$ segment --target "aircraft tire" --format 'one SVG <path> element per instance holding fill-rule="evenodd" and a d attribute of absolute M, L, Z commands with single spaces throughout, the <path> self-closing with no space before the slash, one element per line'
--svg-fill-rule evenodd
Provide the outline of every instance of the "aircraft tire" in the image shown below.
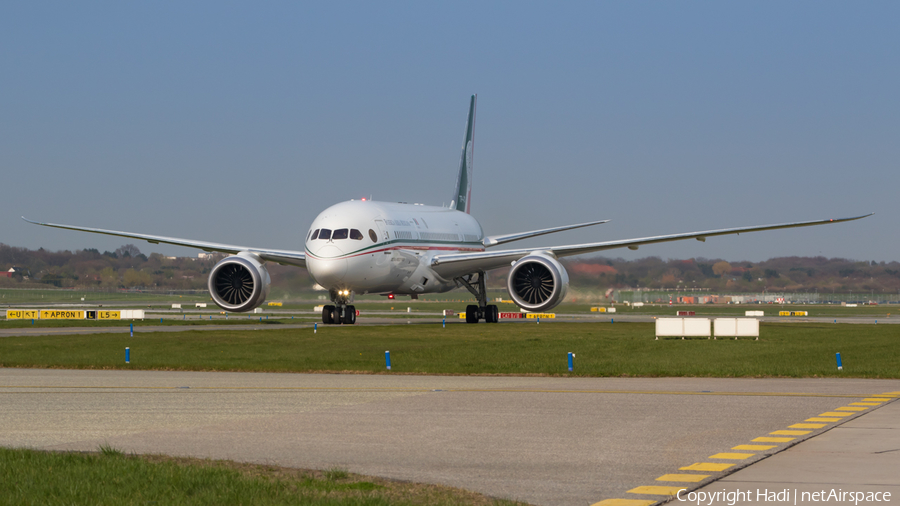
<path fill-rule="evenodd" d="M 347 324 L 351 324 L 351 325 L 356 323 L 356 313 L 355 306 L 349 305 L 345 307 L 344 316 L 341 323 Z"/>
<path fill-rule="evenodd" d="M 335 307 L 331 305 L 325 305 L 322 310 L 322 318 L 323 324 L 330 324 L 334 322 L 333 318 Z"/>
<path fill-rule="evenodd" d="M 479 315 L 478 306 L 474 305 L 468 305 L 466 309 L 466 323 L 478 323 L 479 319 Z"/>
<path fill-rule="evenodd" d="M 487 323 L 499 323 L 499 311 L 498 306 L 494 305 L 487 305 L 485 313 L 485 319 Z"/>

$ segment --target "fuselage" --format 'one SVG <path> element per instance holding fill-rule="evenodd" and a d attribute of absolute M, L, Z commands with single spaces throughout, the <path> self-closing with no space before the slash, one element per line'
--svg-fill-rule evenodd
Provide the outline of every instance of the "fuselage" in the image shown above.
<path fill-rule="evenodd" d="M 372 293 L 416 294 L 445 292 L 457 287 L 453 279 L 443 279 L 430 268 L 432 256 L 442 253 L 484 251 L 482 226 L 470 215 L 453 209 L 415 204 L 391 203 L 372 201 L 348 201 L 331 206 L 317 216 L 306 235 L 305 247 L 307 268 L 316 282 L 330 291 L 348 291 L 359 294 Z"/>

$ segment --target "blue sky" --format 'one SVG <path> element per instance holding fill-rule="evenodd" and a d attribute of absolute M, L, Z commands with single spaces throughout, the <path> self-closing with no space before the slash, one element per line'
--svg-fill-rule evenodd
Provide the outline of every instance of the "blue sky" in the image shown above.
<path fill-rule="evenodd" d="M 613 222 L 595 228 L 536 239 L 530 245 L 579 243 L 700 230 L 878 213 L 855 223 L 649 246 L 608 252 L 608 256 L 681 258 L 700 257 L 758 261 L 775 256 L 810 255 L 884 261 L 900 260 L 895 197 L 900 181 L 900 35 L 897 3 L 779 2 L 444 2 L 214 2 L 25 2 L 0 6 L 0 170 L 4 180 L 0 211 L 0 243 L 31 248 L 112 250 L 129 240 L 34 227 L 20 218 L 276 248 L 299 249 L 312 218 L 332 203 L 370 195 L 379 200 L 443 204 L 452 195 L 469 94 L 478 93 L 472 211 L 490 235 L 607 218 Z M 192 250 L 139 243 L 141 251 L 188 255 Z"/>

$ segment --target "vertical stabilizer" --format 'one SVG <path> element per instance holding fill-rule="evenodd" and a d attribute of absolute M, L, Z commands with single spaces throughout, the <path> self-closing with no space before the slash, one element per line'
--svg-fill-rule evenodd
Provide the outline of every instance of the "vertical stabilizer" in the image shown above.
<path fill-rule="evenodd" d="M 476 102 L 477 95 L 473 95 L 470 100 L 470 104 L 463 143 L 456 190 L 450 207 L 466 213 L 470 213 L 470 203 L 473 168 L 474 138 L 474 129 Z"/>

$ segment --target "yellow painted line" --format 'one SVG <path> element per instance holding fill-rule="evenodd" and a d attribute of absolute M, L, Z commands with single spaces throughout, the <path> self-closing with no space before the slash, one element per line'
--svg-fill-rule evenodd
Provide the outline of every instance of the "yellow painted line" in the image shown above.
<path fill-rule="evenodd" d="M 804 420 L 807 422 L 834 422 L 841 421 L 841 419 L 839 418 L 830 418 L 818 417 L 815 417 Z"/>
<path fill-rule="evenodd" d="M 733 466 L 735 464 L 715 463 L 696 463 L 689 466 L 679 468 L 679 470 L 704 471 L 710 471 L 715 472 L 722 471 L 728 468 Z"/>
<path fill-rule="evenodd" d="M 768 450 L 777 447 L 777 445 L 739 445 L 732 448 L 734 450 L 760 451 Z"/>
<path fill-rule="evenodd" d="M 880 403 L 872 402 L 855 402 L 848 404 L 851 406 L 877 406 L 881 405 Z"/>
<path fill-rule="evenodd" d="M 886 402 L 890 399 L 880 398 L 865 398 L 861 401 L 868 402 L 874 402 L 881 403 Z"/>
<path fill-rule="evenodd" d="M 844 417 L 852 415 L 852 413 L 850 413 L 833 411 L 831 412 L 826 412 L 819 415 L 817 416 L 830 417 Z"/>
<path fill-rule="evenodd" d="M 713 455 L 707 458 L 716 459 L 743 460 L 751 457 L 756 454 L 750 453 L 718 453 Z"/>
<path fill-rule="evenodd" d="M 798 429 L 818 429 L 826 426 L 828 424 L 822 423 L 798 423 L 789 426 L 789 428 Z"/>
<path fill-rule="evenodd" d="M 686 490 L 686 487 L 658 486 L 639 486 L 626 492 L 628 493 L 658 495 L 675 495 L 682 490 Z"/>
<path fill-rule="evenodd" d="M 779 437 L 759 437 L 752 440 L 754 442 L 777 442 L 779 443 L 792 441 L 797 438 Z"/>
<path fill-rule="evenodd" d="M 869 409 L 865 407 L 860 407 L 846 406 L 842 407 L 835 408 L 835 411 L 851 411 L 855 412 L 862 411 Z"/>
<path fill-rule="evenodd" d="M 656 481 L 662 481 L 685 482 L 699 482 L 709 477 L 711 475 L 691 474 L 666 474 L 656 479 Z"/>
<path fill-rule="evenodd" d="M 648 500 L 617 499 L 608 499 L 595 503 L 590 506 L 649 506 L 654 504 L 658 501 Z"/>
<path fill-rule="evenodd" d="M 897 396 L 900 396 L 900 391 L 897 391 L 893 392 L 887 392 L 883 394 L 875 394 L 878 395 Z"/>
<path fill-rule="evenodd" d="M 811 433 L 811 431 L 795 430 L 779 430 L 768 433 L 771 435 L 805 435 Z"/>

